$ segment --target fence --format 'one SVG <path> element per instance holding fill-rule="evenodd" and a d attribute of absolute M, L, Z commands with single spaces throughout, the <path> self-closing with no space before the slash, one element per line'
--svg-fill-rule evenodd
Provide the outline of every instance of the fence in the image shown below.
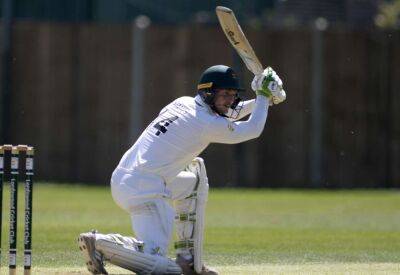
<path fill-rule="evenodd" d="M 262 30 L 246 29 L 246 33 L 263 63 L 273 66 L 283 78 L 288 95 L 287 103 L 271 107 L 265 131 L 259 139 L 238 145 L 212 145 L 204 152 L 211 186 L 294 187 L 400 187 L 400 94 L 400 32 L 389 33 L 328 30 L 322 33 L 321 86 L 322 95 L 321 114 L 312 109 L 310 95 L 313 88 L 314 31 L 308 30 Z M 111 173 L 124 151 L 128 149 L 137 136 L 129 136 L 130 97 L 132 68 L 132 43 L 133 27 L 128 25 L 73 24 L 18 22 L 14 25 L 12 40 L 11 122 L 9 130 L 10 142 L 31 144 L 37 148 L 37 172 L 39 179 L 108 184 Z M 207 67 L 216 64 L 235 65 L 235 56 L 219 27 L 193 25 L 185 27 L 151 26 L 144 32 L 144 88 L 142 128 L 146 126 L 165 104 L 177 97 L 194 94 L 199 75 Z M 322 125 L 318 183 L 311 182 L 312 119 L 320 115 Z M 242 66 L 239 71 L 251 97 L 249 83 L 252 77 Z"/>

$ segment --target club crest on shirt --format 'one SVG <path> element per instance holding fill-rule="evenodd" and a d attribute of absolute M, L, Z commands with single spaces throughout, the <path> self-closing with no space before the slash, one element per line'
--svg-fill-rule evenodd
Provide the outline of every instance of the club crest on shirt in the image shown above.
<path fill-rule="evenodd" d="M 229 123 L 228 124 L 228 129 L 233 132 L 234 131 L 234 127 L 232 122 L 231 122 Z"/>

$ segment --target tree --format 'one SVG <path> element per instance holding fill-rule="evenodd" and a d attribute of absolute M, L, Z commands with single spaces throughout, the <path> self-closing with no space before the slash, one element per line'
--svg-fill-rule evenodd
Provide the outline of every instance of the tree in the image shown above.
<path fill-rule="evenodd" d="M 400 0 L 392 0 L 394 1 L 386 2 L 381 2 L 379 6 L 379 11 L 375 18 L 375 23 L 379 28 L 388 29 L 388 28 L 395 29 L 400 29 Z"/>

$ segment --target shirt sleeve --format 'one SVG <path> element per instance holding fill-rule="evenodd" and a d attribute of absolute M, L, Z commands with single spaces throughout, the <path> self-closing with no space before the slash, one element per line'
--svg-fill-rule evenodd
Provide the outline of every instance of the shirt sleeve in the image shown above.
<path fill-rule="evenodd" d="M 238 103 L 242 105 L 238 117 L 237 117 L 233 119 L 228 119 L 231 121 L 236 121 L 241 119 L 245 117 L 251 113 L 254 109 L 256 100 L 255 99 L 251 99 L 253 100 L 242 101 Z M 228 110 L 230 111 L 228 112 L 233 113 L 233 110 L 231 109 Z"/>
<path fill-rule="evenodd" d="M 223 117 L 219 116 L 210 121 L 206 128 L 204 133 L 206 138 L 211 142 L 218 143 L 233 144 L 243 142 L 252 139 L 257 138 L 262 132 L 264 128 L 267 117 L 269 104 L 268 100 L 266 97 L 259 95 L 255 101 L 254 109 L 251 115 L 247 121 L 240 121 L 236 122 L 230 121 Z"/>

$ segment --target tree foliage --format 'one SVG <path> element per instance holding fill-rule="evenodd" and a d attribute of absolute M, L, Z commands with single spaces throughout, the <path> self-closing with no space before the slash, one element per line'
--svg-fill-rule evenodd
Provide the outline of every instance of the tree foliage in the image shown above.
<path fill-rule="evenodd" d="M 394 1 L 386 2 L 382 2 L 379 6 L 379 11 L 375 18 L 375 24 L 380 28 L 387 29 L 391 28 L 392 29 L 400 29 L 400 0 L 392 0 Z"/>

